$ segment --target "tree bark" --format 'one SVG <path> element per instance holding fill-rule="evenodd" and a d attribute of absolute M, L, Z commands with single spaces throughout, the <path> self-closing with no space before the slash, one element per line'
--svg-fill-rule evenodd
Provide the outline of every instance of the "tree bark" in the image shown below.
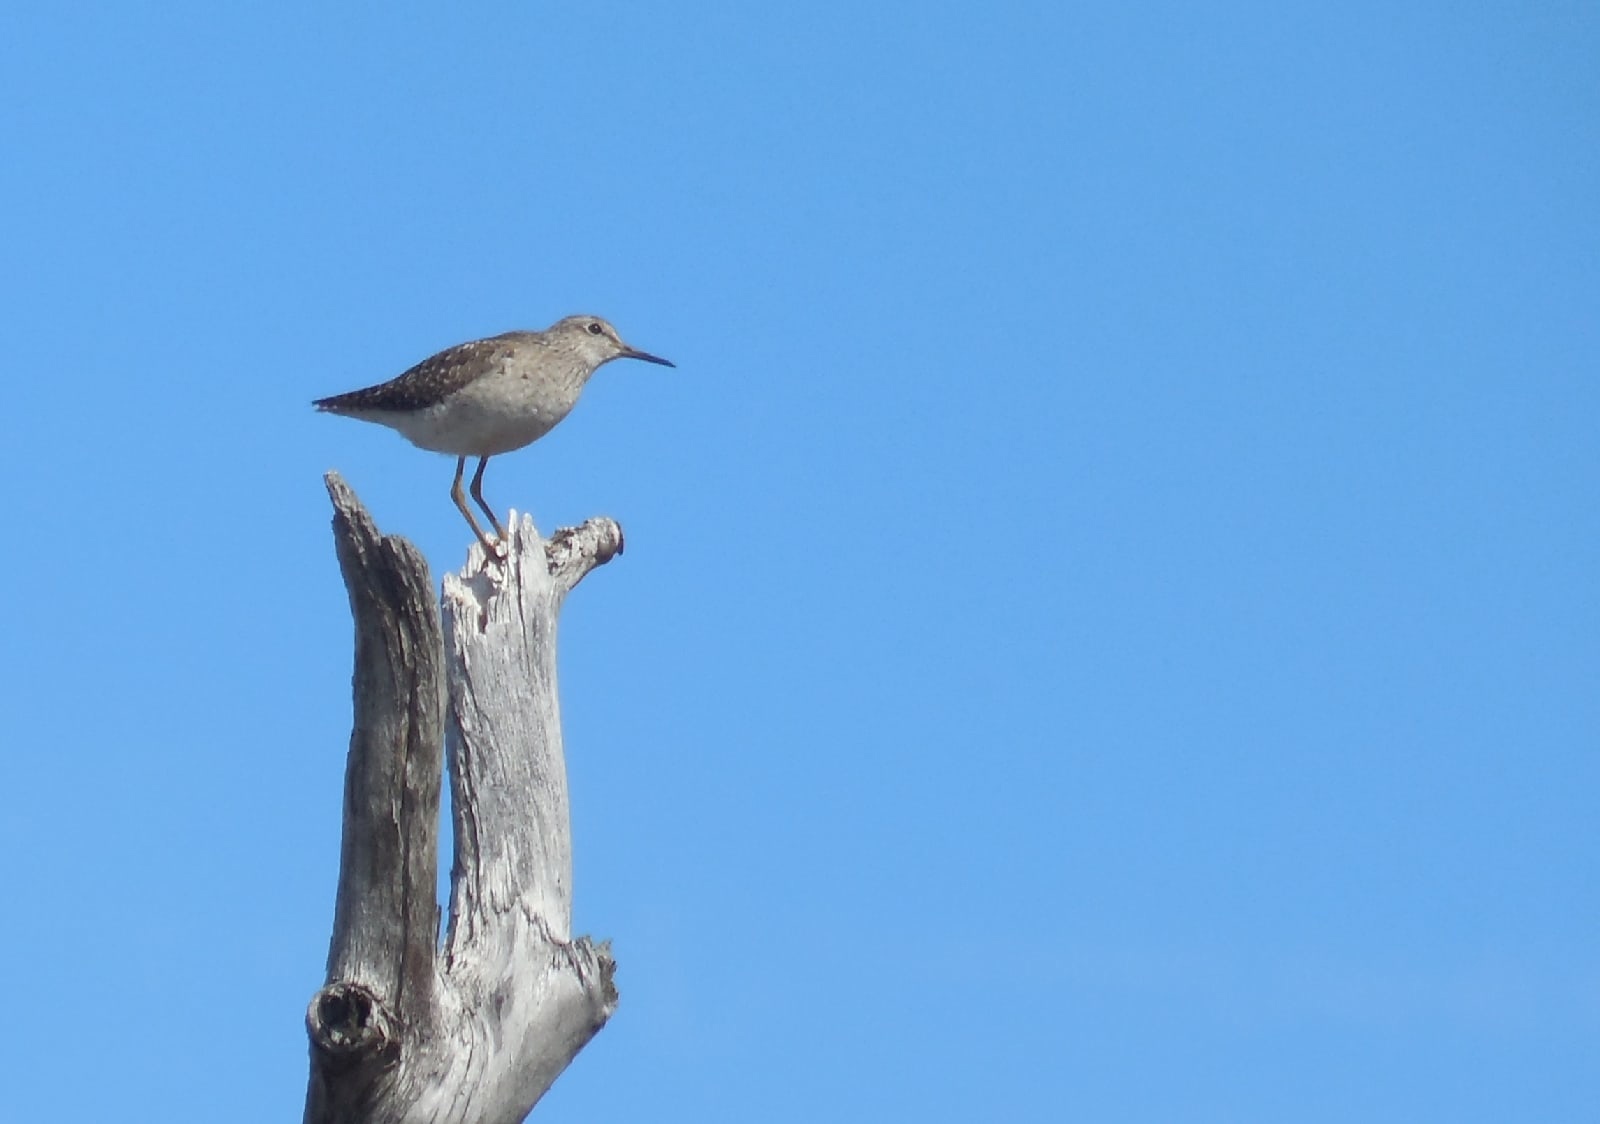
<path fill-rule="evenodd" d="M 305 1124 L 500 1124 L 520 1121 L 613 1012 L 617 999 L 609 946 L 571 937 L 571 847 L 567 789 L 556 686 L 556 624 L 564 597 L 588 572 L 622 552 L 622 531 L 611 519 L 594 519 L 543 540 L 527 517 L 511 519 L 507 558 L 490 564 L 474 545 L 465 569 L 444 579 L 442 620 L 426 561 L 409 541 L 380 534 L 365 508 L 337 474 L 328 474 L 335 542 L 355 621 L 354 722 L 346 771 L 341 861 L 326 985 L 313 996 L 306 1016 L 312 1051 Z M 444 756 L 451 781 L 454 847 L 448 928 L 440 946 L 437 880 L 439 805 Z"/>

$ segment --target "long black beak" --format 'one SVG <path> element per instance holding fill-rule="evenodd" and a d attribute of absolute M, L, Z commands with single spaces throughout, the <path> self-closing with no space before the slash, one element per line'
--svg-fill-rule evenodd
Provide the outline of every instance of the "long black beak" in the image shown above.
<path fill-rule="evenodd" d="M 675 368 L 675 364 L 667 359 L 629 347 L 622 352 L 621 357 L 641 360 L 651 363 Z"/>

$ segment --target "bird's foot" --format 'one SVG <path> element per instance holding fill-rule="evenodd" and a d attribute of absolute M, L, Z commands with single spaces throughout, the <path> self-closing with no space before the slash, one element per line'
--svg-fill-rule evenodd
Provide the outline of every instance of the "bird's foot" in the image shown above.
<path fill-rule="evenodd" d="M 483 570 L 487 570 L 493 565 L 503 564 L 509 556 L 509 543 L 503 539 L 497 539 L 479 534 L 478 540 L 483 556 Z"/>

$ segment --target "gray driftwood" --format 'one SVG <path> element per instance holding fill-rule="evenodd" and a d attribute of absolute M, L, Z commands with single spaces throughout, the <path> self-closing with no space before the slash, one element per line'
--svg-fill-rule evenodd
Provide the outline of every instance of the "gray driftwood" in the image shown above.
<path fill-rule="evenodd" d="M 380 534 L 360 501 L 337 474 L 328 474 L 336 546 L 355 621 L 354 723 L 346 772 L 341 860 L 326 985 L 313 996 L 307 1014 L 311 1059 L 306 1124 L 498 1124 L 520 1121 L 613 1012 L 617 998 L 608 946 L 571 936 L 571 841 L 556 679 L 556 623 L 564 597 L 588 572 L 622 551 L 618 524 L 601 518 L 541 539 L 530 520 L 513 518 L 507 560 L 485 567 L 481 547 L 473 546 L 466 569 L 444 579 L 442 621 L 426 561 L 408 541 Z M 455 850 L 448 923 L 441 945 L 437 899 L 437 855 L 441 780 L 446 754 L 451 782 Z"/>

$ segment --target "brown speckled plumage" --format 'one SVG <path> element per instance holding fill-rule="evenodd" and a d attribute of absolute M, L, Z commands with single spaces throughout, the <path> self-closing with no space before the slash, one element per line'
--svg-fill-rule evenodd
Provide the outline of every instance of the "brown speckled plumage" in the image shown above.
<path fill-rule="evenodd" d="M 395 378 L 373 386 L 317 400 L 313 403 L 318 409 L 335 413 L 378 410 L 391 411 L 416 411 L 443 401 L 512 356 L 517 344 L 534 342 L 538 334 L 525 331 L 514 331 L 453 346 L 422 361 Z"/>

